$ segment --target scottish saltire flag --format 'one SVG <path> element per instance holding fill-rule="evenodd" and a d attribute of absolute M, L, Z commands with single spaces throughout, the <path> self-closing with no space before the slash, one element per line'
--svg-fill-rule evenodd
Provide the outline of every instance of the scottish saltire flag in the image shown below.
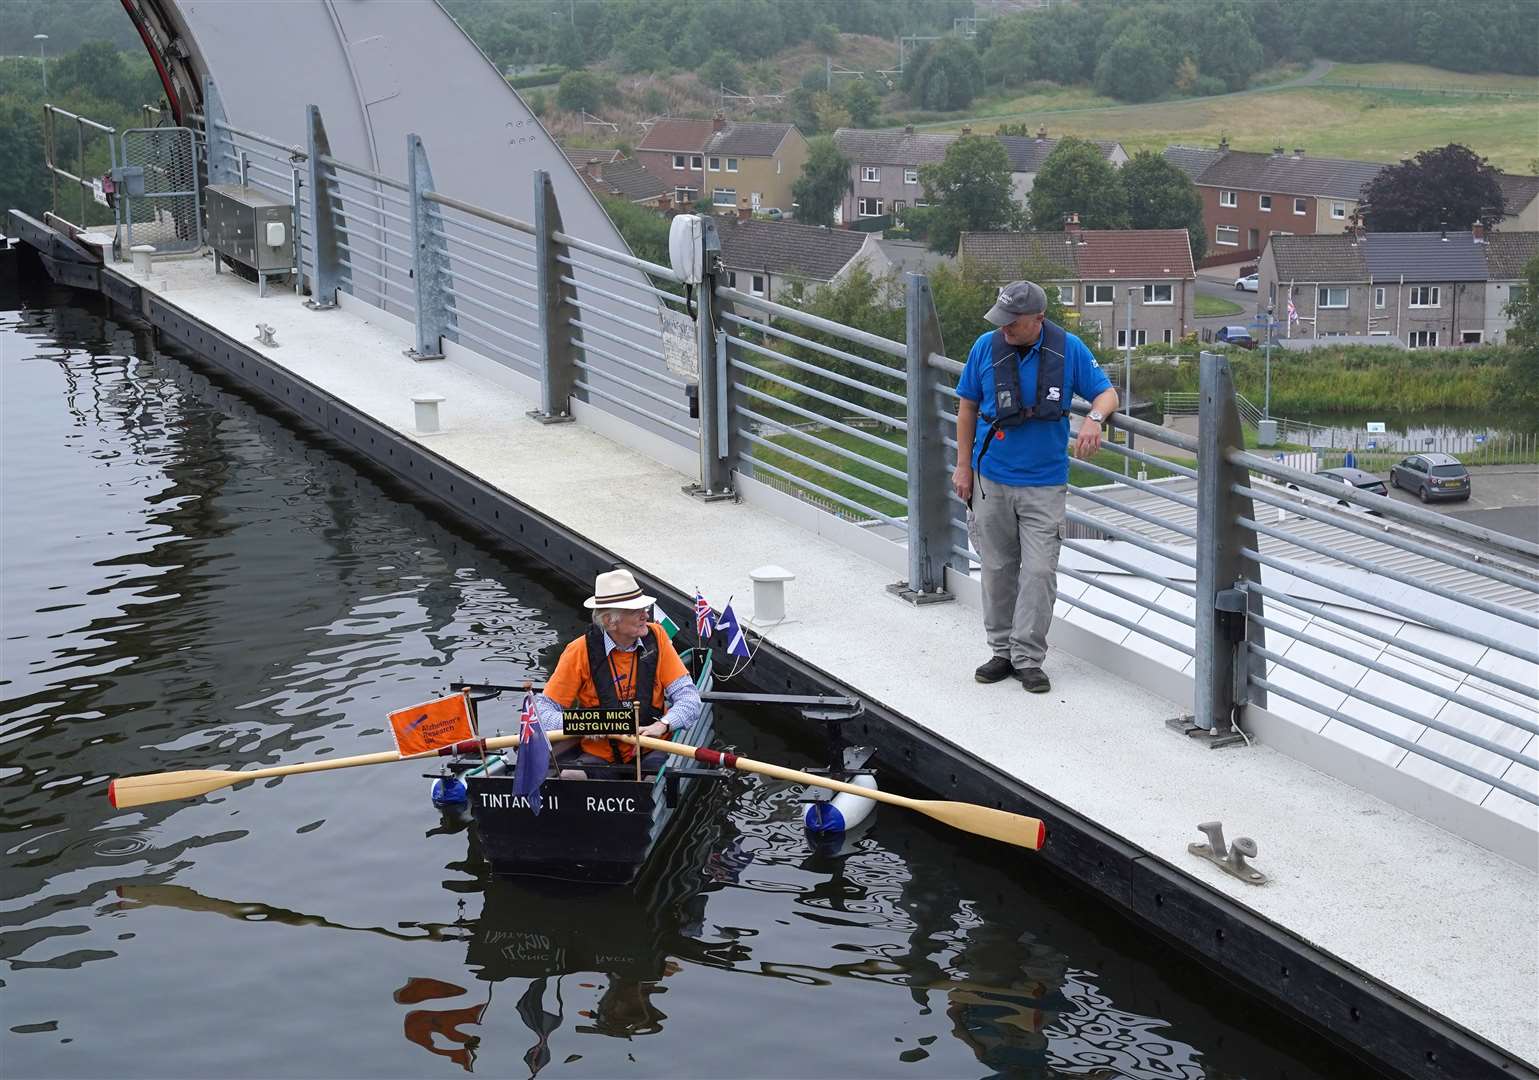
<path fill-rule="evenodd" d="M 695 598 L 694 607 L 697 635 L 702 641 L 711 637 L 714 630 L 714 613 L 710 606 L 698 589 Z"/>
<path fill-rule="evenodd" d="M 659 605 L 654 604 L 655 621 L 662 627 L 666 635 L 670 640 L 679 633 L 680 628 Z"/>
<path fill-rule="evenodd" d="M 747 659 L 751 655 L 744 635 L 729 601 L 721 613 L 717 625 L 717 630 L 727 638 L 726 648 L 729 654 Z"/>
<path fill-rule="evenodd" d="M 520 740 L 516 761 L 513 788 L 514 795 L 527 797 L 531 812 L 538 815 L 542 807 L 541 788 L 547 773 L 551 752 L 549 742 L 536 716 L 533 692 L 526 691 L 521 709 Z"/>

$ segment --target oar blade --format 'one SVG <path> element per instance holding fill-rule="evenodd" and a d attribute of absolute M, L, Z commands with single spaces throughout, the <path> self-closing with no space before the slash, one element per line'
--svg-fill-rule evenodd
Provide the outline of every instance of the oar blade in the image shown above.
<path fill-rule="evenodd" d="M 186 770 L 116 778 L 108 784 L 108 798 L 113 808 L 122 809 L 155 803 L 192 798 L 235 784 L 246 778 L 239 772 L 212 770 Z"/>
<path fill-rule="evenodd" d="M 964 802 L 913 800 L 910 805 L 936 820 L 968 832 L 1032 850 L 1039 850 L 1046 841 L 1045 823 L 1040 819 Z"/>

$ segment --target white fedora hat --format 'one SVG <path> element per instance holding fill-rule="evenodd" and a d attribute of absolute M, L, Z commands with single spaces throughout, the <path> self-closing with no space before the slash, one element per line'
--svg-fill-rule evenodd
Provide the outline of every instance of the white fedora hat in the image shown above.
<path fill-rule="evenodd" d="M 647 608 L 655 604 L 656 598 L 643 593 L 629 569 L 616 569 L 598 574 L 595 584 L 595 594 L 584 602 L 584 606 L 590 609 L 600 608 L 637 609 Z"/>

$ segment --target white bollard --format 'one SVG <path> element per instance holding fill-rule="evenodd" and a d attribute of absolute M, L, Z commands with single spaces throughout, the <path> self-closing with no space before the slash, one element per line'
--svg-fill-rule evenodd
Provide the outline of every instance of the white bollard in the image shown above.
<path fill-rule="evenodd" d="M 151 273 L 152 263 L 152 257 L 156 250 L 151 244 L 134 245 L 130 250 L 133 268 L 137 274 L 147 276 Z"/>
<path fill-rule="evenodd" d="M 415 429 L 418 434 L 431 434 L 440 432 L 439 405 L 446 399 L 440 395 L 422 395 L 413 397 Z"/>
<path fill-rule="evenodd" d="M 760 626 L 786 621 L 785 598 L 785 582 L 796 578 L 793 573 L 779 566 L 771 564 L 757 568 L 749 573 L 753 583 L 753 621 Z"/>

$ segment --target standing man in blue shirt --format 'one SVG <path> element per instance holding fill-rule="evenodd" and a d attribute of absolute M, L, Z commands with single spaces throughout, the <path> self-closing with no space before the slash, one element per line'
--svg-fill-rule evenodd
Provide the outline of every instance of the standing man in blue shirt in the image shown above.
<path fill-rule="evenodd" d="M 1013 674 L 1029 692 L 1047 693 L 1051 683 L 1042 668 L 1056 594 L 1056 578 L 1069 470 L 1070 406 L 1076 393 L 1092 405 L 1074 440 L 1075 455 L 1084 458 L 1099 449 L 1105 419 L 1119 407 L 1116 392 L 1084 342 L 1046 319 L 1046 294 L 1035 282 L 1018 281 L 1005 286 L 984 318 L 998 328 L 980 336 L 972 347 L 958 384 L 957 463 L 952 479 L 954 492 L 974 510 L 980 559 L 985 630 L 992 657 L 975 671 L 977 682 L 995 683 Z"/>

